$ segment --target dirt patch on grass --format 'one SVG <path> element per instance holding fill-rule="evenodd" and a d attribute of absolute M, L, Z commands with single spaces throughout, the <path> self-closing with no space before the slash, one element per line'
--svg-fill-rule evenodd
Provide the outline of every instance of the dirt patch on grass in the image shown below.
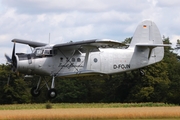
<path fill-rule="evenodd" d="M 0 119 L 118 119 L 122 118 L 124 119 L 128 119 L 137 118 L 135 119 L 144 118 L 180 118 L 180 107 L 137 107 L 133 108 L 74 108 L 54 109 L 47 109 L 27 110 L 0 110 Z"/>

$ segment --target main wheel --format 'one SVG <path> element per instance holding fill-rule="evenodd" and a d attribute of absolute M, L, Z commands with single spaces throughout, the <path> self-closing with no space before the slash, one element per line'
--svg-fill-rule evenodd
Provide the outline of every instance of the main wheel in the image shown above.
<path fill-rule="evenodd" d="M 48 90 L 48 98 L 52 99 L 56 97 L 57 96 L 57 92 L 56 89 L 52 89 Z"/>
<path fill-rule="evenodd" d="M 38 97 L 40 94 L 40 90 L 37 90 L 37 87 L 33 87 L 31 90 L 31 95 L 34 97 Z"/>

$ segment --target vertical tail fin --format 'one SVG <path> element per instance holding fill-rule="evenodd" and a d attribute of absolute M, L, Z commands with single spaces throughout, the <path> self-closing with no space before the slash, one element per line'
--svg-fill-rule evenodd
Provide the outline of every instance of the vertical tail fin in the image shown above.
<path fill-rule="evenodd" d="M 130 46 L 131 47 L 135 47 L 135 45 L 139 43 L 152 44 L 163 44 L 160 32 L 159 31 L 159 30 L 154 22 L 147 20 L 145 21 L 144 21 L 137 26 L 139 27 L 137 27 L 132 39 Z"/>
<path fill-rule="evenodd" d="M 136 61 L 133 63 L 135 64 L 142 67 L 144 66 L 158 62 L 162 60 L 164 56 L 164 47 L 162 39 L 159 31 L 155 23 L 151 21 L 147 20 L 139 24 L 135 32 L 129 47 L 129 49 L 134 49 L 134 54 L 132 60 L 132 61 Z"/>

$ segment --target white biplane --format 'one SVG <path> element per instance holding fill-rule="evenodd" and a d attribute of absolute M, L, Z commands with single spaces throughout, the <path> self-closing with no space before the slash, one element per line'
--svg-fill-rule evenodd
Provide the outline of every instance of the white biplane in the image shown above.
<path fill-rule="evenodd" d="M 109 75 L 129 71 L 142 68 L 149 65 L 156 63 L 162 60 L 164 55 L 164 46 L 168 45 L 164 45 L 159 31 L 155 23 L 151 21 L 146 20 L 139 24 L 135 32 L 129 47 L 125 49 L 121 49 L 124 44 L 118 41 L 107 39 L 98 39 L 88 40 L 51 45 L 44 43 L 36 42 L 25 40 L 17 39 L 13 39 L 14 45 L 12 55 L 12 59 L 6 55 L 7 60 L 12 66 L 14 71 L 17 71 L 26 75 L 52 76 L 51 86 L 49 87 L 46 81 L 45 82 L 48 89 L 48 94 L 49 98 L 54 98 L 57 96 L 57 92 L 55 88 L 55 77 L 74 76 L 72 77 L 95 75 Z M 26 44 L 35 49 L 31 54 L 19 53 L 15 53 L 15 43 Z M 42 80 L 40 76 L 37 86 L 33 87 L 31 91 L 32 96 L 38 96 L 40 93 L 40 84 Z"/>

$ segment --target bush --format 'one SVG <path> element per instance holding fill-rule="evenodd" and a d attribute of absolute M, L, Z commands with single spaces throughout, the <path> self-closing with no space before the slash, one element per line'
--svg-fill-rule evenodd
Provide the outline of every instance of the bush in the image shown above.
<path fill-rule="evenodd" d="M 49 101 L 46 105 L 46 109 L 51 109 L 52 107 L 52 105 Z"/>

